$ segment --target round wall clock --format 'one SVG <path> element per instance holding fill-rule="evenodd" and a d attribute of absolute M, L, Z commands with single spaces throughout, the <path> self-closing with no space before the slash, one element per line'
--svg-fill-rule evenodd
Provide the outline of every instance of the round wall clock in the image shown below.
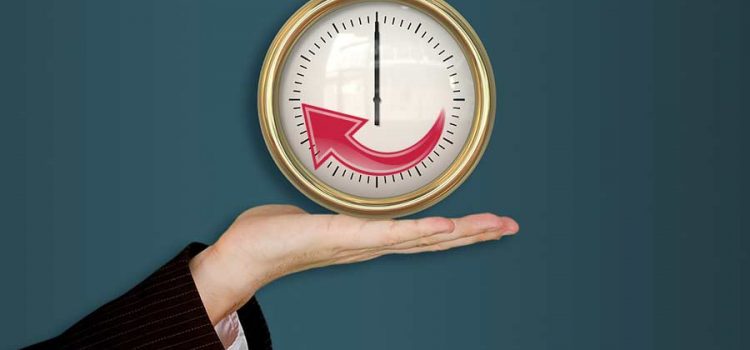
<path fill-rule="evenodd" d="M 490 136 L 494 117 L 495 87 L 489 59 L 478 37 L 466 20 L 453 8 L 441 0 L 390 0 L 384 1 L 312 0 L 295 12 L 278 33 L 267 54 L 260 77 L 258 100 L 260 120 L 265 141 L 275 162 L 287 178 L 308 197 L 334 211 L 362 216 L 393 217 L 413 213 L 438 202 L 461 184 L 479 161 Z"/>

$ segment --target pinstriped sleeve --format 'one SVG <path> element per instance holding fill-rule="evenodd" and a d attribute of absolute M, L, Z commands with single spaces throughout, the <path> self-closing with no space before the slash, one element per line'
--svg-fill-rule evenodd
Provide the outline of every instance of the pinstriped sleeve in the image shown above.
<path fill-rule="evenodd" d="M 30 349 L 157 349 L 224 349 L 208 316 L 192 278 L 188 264 L 191 258 L 207 247 L 198 243 L 192 243 L 178 255 L 142 282 L 120 297 L 106 304 L 81 320 L 56 338 L 31 346 Z M 270 349 L 270 338 L 264 318 L 254 297 L 240 312 L 246 316 L 241 319 L 241 323 L 252 323 L 253 327 L 248 327 L 245 333 L 251 349 Z M 252 344 L 263 344 L 268 345 L 263 347 L 252 346 Z"/>

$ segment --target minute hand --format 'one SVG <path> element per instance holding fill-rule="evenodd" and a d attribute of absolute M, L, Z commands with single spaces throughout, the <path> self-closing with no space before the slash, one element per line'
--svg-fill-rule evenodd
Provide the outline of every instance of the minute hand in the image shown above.
<path fill-rule="evenodd" d="M 373 99 L 374 105 L 374 124 L 378 127 L 380 124 L 380 101 L 381 103 L 380 94 L 380 54 L 379 45 L 380 41 L 379 24 L 376 13 L 375 29 L 374 36 L 374 95 Z"/>

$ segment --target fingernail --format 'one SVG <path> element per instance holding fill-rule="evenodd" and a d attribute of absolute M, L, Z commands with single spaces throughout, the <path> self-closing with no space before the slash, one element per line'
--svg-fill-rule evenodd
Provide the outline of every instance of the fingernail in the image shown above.
<path fill-rule="evenodd" d="M 486 223 L 482 226 L 481 231 L 486 232 L 491 231 L 495 231 L 503 229 L 503 225 L 502 222 L 498 222 L 498 220 L 494 220 Z"/>
<path fill-rule="evenodd" d="M 433 218 L 433 220 L 439 220 L 441 223 L 441 227 L 435 230 L 433 234 L 439 234 L 448 233 L 452 232 L 455 228 L 455 227 L 452 221 L 448 219 L 444 218 Z"/>
<path fill-rule="evenodd" d="M 452 228 L 447 228 L 442 230 L 438 230 L 433 234 L 444 234 L 453 232 L 454 229 Z"/>
<path fill-rule="evenodd" d="M 512 235 L 516 234 L 519 230 L 519 226 L 516 222 L 511 220 L 510 222 L 506 222 L 503 232 L 503 235 Z"/>

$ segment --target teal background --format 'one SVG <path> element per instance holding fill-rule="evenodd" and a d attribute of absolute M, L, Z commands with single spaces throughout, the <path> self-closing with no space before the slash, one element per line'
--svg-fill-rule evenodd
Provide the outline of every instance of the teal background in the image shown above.
<path fill-rule="evenodd" d="M 277 349 L 746 349 L 750 346 L 748 256 L 748 159 L 749 5 L 740 1 L 550 0 L 452 1 L 483 38 L 492 61 L 500 95 L 495 131 L 485 156 L 470 179 L 449 198 L 419 215 L 460 215 L 486 210 L 514 216 L 522 226 L 521 234 L 498 242 L 429 255 L 388 257 L 359 265 L 328 268 L 283 278 L 259 292 Z M 296 191 L 280 174 L 266 152 L 258 126 L 255 101 L 257 80 L 264 53 L 276 32 L 302 1 L 63 1 L 0 1 L 0 274 L 0 348 L 13 348 L 55 335 L 98 306 L 136 284 L 191 241 L 212 242 L 242 209 L 265 203 L 293 203 L 314 212 L 325 212 Z"/>

